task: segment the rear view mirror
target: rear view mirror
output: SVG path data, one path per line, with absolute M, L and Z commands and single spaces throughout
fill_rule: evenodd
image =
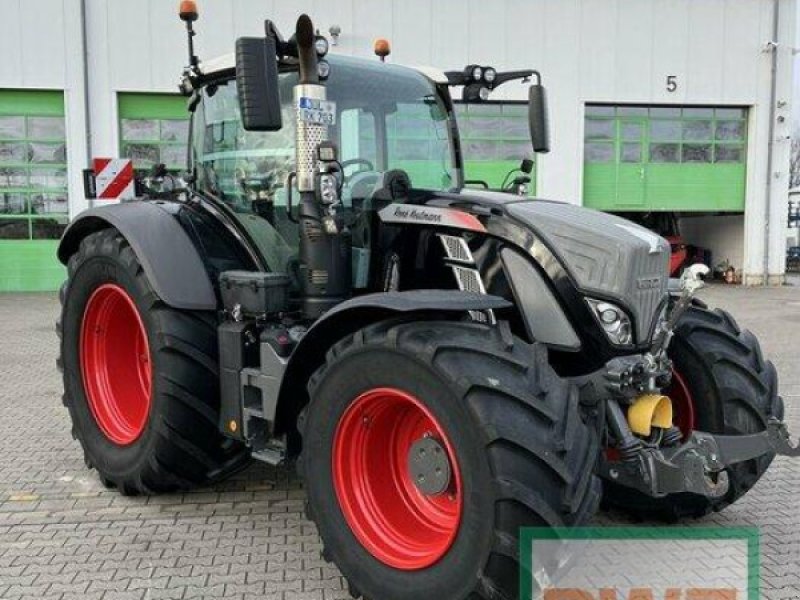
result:
M 275 39 L 270 37 L 260 38 L 239 38 L 236 42 L 236 82 L 243 128 L 249 131 L 276 131 L 282 128 L 281 104 L 278 81 L 278 66 Z
M 530 86 L 529 91 L 529 126 L 532 144 L 534 152 L 541 153 L 549 153 L 550 147 L 548 117 L 546 89 L 539 83 Z

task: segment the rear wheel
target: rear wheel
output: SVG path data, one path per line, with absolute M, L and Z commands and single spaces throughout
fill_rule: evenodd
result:
M 777 373 L 772 363 L 763 359 L 759 343 L 753 334 L 740 328 L 729 314 L 720 310 L 709 310 L 697 305 L 691 307 L 679 320 L 669 351 L 674 367 L 673 383 L 667 393 L 673 401 L 675 412 L 674 422 L 686 435 L 693 429 L 727 435 L 755 433 L 765 430 L 769 417 L 783 418 L 783 401 L 777 393 Z M 714 499 L 692 494 L 674 494 L 661 499 L 655 499 L 606 481 L 603 502 L 644 518 L 656 518 L 673 521 L 683 517 L 701 517 L 713 511 L 719 511 L 737 500 L 750 490 L 764 473 L 775 457 L 770 453 L 753 460 L 729 466 L 730 490 L 724 497 Z
M 301 422 L 303 449 L 301 465 L 308 496 L 309 515 L 317 524 L 325 546 L 324 556 L 336 563 L 348 580 L 354 597 L 393 599 L 517 598 L 519 582 L 518 530 L 523 526 L 549 527 L 585 523 L 593 515 L 599 500 L 599 484 L 592 472 L 599 448 L 595 429 L 582 419 L 576 389 L 557 376 L 547 363 L 547 349 L 502 335 L 497 327 L 451 322 L 389 322 L 368 327 L 334 346 L 309 385 L 311 401 Z
M 218 430 L 218 390 L 216 326 L 213 313 L 175 310 L 164 305 L 153 290 L 132 248 L 115 228 L 88 235 L 68 263 L 69 277 L 61 292 L 62 312 L 58 325 L 65 392 L 64 401 L 72 418 L 73 434 L 81 443 L 87 465 L 96 468 L 104 485 L 118 487 L 123 493 L 132 494 L 182 489 L 218 480 L 245 464 L 247 456 L 242 446 L 222 437 Z

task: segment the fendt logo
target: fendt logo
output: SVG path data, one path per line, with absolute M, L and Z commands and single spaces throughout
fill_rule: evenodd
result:
M 520 599 L 525 600 L 759 600 L 759 540 L 757 530 L 746 528 L 613 528 L 541 529 L 523 529 L 521 537 L 521 559 Z

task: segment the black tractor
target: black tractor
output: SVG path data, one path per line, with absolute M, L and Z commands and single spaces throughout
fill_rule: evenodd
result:
M 304 479 L 309 517 L 317 524 L 327 558 L 340 567 L 354 596 L 375 599 L 517 598 L 519 590 L 519 528 L 573 526 L 589 522 L 601 501 L 649 517 L 699 517 L 736 501 L 757 482 L 777 453 L 798 454 L 786 431 L 775 369 L 762 355 L 757 340 L 725 313 L 693 299 L 702 267 L 693 267 L 679 280 L 668 279 L 669 243 L 627 220 L 572 205 L 464 186 L 461 148 L 446 73 L 327 54 L 327 43 L 303 15 L 288 40 L 267 20 L 263 37 L 237 39 L 235 55 L 201 63 L 192 52 L 181 83 L 191 117 L 188 176 L 164 193 L 87 211 L 71 222 L 57 253 L 68 269 L 58 326 L 66 403 L 86 461 L 105 485 L 128 495 L 166 492 L 216 483 L 253 460 L 295 465 Z M 544 89 L 538 79 L 530 86 L 530 124 L 534 150 L 548 151 Z M 182 14 L 191 38 L 197 12 L 184 1 Z

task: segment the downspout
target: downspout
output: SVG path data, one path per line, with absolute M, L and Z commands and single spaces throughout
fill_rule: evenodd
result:
M 769 279 L 769 256 L 771 219 L 770 219 L 774 143 L 775 139 L 775 128 L 777 93 L 777 72 L 780 0 L 773 0 L 773 16 L 772 39 L 767 43 L 771 53 L 771 77 L 769 111 L 767 173 L 765 188 L 764 218 L 765 230 L 763 249 L 763 285 L 767 287 Z
M 92 164 L 92 132 L 89 93 L 89 70 L 87 22 L 87 11 L 86 0 L 80 0 L 81 38 L 83 78 L 83 98 L 84 108 L 86 167 Z

